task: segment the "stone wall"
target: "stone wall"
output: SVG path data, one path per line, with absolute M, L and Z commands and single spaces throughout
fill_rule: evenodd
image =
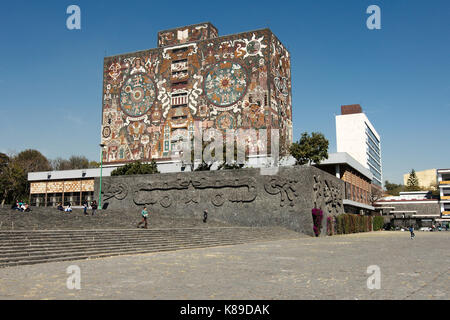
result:
M 344 194 L 343 182 L 335 177 L 317 168 L 308 166 L 296 166 L 294 167 L 281 167 L 276 175 L 261 175 L 260 169 L 250 169 L 173 173 L 146 175 L 104 177 L 102 183 L 102 203 L 113 209 L 136 209 L 147 205 L 150 211 L 170 215 L 174 217 L 191 216 L 201 217 L 207 208 L 209 217 L 242 226 L 280 226 L 313 236 L 313 223 L 311 210 L 316 206 L 324 211 L 322 234 L 326 233 L 326 216 L 343 213 L 342 201 Z M 98 198 L 99 179 L 95 178 L 95 198 Z

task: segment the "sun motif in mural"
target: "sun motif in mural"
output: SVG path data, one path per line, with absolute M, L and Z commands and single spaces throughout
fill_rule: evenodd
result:
M 157 95 L 156 88 L 152 79 L 142 73 L 138 73 L 133 75 L 127 79 L 122 87 L 120 95 L 120 104 L 123 111 L 128 115 L 132 117 L 140 116 L 146 113 L 153 105 L 155 101 Z
M 254 56 L 258 55 L 262 57 L 263 57 L 262 49 L 266 48 L 268 46 L 264 44 L 263 45 L 264 36 L 261 37 L 257 39 L 255 34 L 254 33 L 251 40 L 243 39 L 246 43 L 246 53 L 243 58 L 245 59 L 249 56 Z
M 237 102 L 245 93 L 247 86 L 247 72 L 240 64 L 229 61 L 222 61 L 212 66 L 209 70 L 205 78 L 204 88 L 207 99 L 213 104 L 220 107 L 224 107 L 229 106 Z

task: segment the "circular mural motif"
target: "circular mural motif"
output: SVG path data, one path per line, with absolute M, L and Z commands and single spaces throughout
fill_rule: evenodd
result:
M 104 138 L 108 138 L 110 136 L 111 132 L 111 128 L 108 126 L 107 126 L 103 128 L 102 134 Z
M 223 107 L 231 105 L 238 101 L 245 93 L 247 85 L 247 74 L 244 68 L 237 63 L 228 61 L 223 61 L 214 65 L 213 65 L 207 74 L 205 80 L 205 92 L 206 96 L 210 102 L 217 106 Z
M 146 113 L 152 106 L 156 98 L 156 89 L 153 81 L 146 75 L 140 73 L 132 76 L 127 79 L 122 87 L 120 94 L 120 104 L 123 111 L 128 115 L 134 117 L 140 116 Z
M 255 40 L 251 40 L 247 45 L 246 49 L 248 54 L 251 55 L 255 55 L 259 52 L 261 48 L 261 44 L 259 41 Z
M 216 124 L 217 128 L 222 130 L 233 129 L 235 128 L 235 121 L 232 115 L 227 112 L 225 112 L 218 116 L 216 120 Z

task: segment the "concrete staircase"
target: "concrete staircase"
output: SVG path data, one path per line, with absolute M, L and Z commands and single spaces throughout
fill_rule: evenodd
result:
M 73 230 L 80 229 L 84 230 L 95 229 L 126 229 L 135 228 L 137 224 L 141 219 L 139 208 L 135 209 L 122 210 L 116 209 L 98 210 L 94 216 L 91 215 L 91 210 L 88 211 L 89 215 L 84 215 L 82 209 L 74 209 L 72 213 L 67 213 L 59 211 L 53 208 L 32 207 L 32 212 L 21 212 L 7 208 L 0 208 L 0 230 Z M 167 215 L 154 211 L 149 215 L 149 228 L 177 228 L 196 227 L 200 228 L 219 227 L 234 226 L 225 222 L 216 220 L 213 213 L 209 214 L 207 223 L 203 223 L 203 213 L 199 211 L 197 215 L 187 215 L 181 216 Z
M 204 227 L 137 229 L 105 229 L 83 230 L 0 230 L 0 267 L 42 263 L 53 261 L 62 261 L 97 258 L 128 254 L 135 254 L 217 246 L 232 245 L 253 242 L 305 237 L 301 234 L 281 228 L 271 227 L 259 227 L 255 228 L 243 227 L 219 227 L 209 226 Z

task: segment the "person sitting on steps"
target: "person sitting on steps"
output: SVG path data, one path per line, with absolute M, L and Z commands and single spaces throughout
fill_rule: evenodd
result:
M 67 207 L 64 211 L 67 212 L 72 212 L 71 204 L 69 203 Z

